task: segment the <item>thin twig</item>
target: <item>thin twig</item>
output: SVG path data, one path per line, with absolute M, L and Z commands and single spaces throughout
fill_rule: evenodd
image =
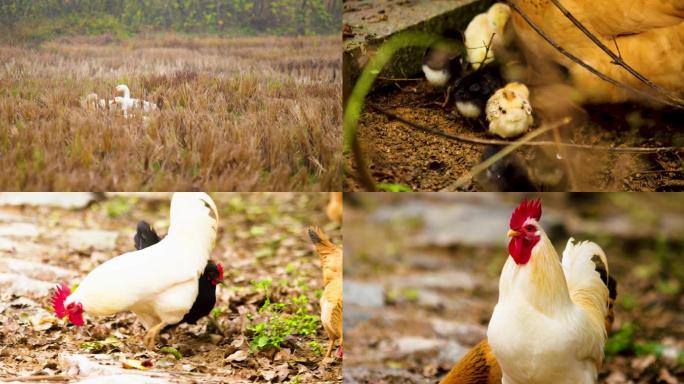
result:
M 585 144 L 565 143 L 563 142 L 557 143 L 553 141 L 530 141 L 522 144 L 528 146 L 559 146 L 569 148 L 588 150 L 599 150 L 611 152 L 646 154 L 673 151 L 684 151 L 684 147 L 656 147 L 652 148 L 644 147 L 614 147 Z M 443 137 L 452 140 L 481 145 L 511 145 L 511 141 L 491 139 L 485 139 L 445 133 L 426 127 L 397 115 L 376 105 L 369 103 L 369 107 L 389 117 L 417 130 L 430 134 Z
M 564 160 L 567 158 L 566 148 L 562 146 L 562 142 L 559 127 L 555 127 L 552 131 L 557 154 L 560 154 Z M 561 165 L 564 167 L 565 172 L 568 177 L 569 185 L 570 183 L 571 190 L 575 190 L 576 185 L 576 181 L 575 174 L 573 170 L 568 161 L 563 161 Z
M 492 43 L 493 45 L 493 40 L 496 33 L 493 33 L 490 38 L 489 43 L 485 43 L 483 40 L 483 44 L 485 44 L 485 48 L 486 48 L 484 57 L 478 66 L 478 69 L 483 67 L 487 60 L 487 57 L 491 48 Z
M 424 79 L 422 78 L 390 78 L 377 76 L 377 80 L 379 80 L 391 82 L 400 82 L 404 81 L 408 82 L 413 81 L 420 81 Z
M 440 191 L 452 192 L 455 191 L 464 186 L 467 182 L 480 173 L 484 171 L 495 163 L 514 151 L 519 147 L 527 143 L 534 138 L 543 134 L 549 131 L 557 128 L 570 122 L 570 118 L 567 117 L 553 124 L 546 124 L 531 132 L 514 142 L 510 142 L 507 146 L 489 158 L 474 166 L 468 171 L 467 171 L 453 183 L 449 186 Z
M 684 108 L 684 105 L 672 101 L 668 98 L 666 99 L 618 81 L 602 73 L 579 58 L 566 50 L 555 41 L 548 36 L 545 32 L 530 19 L 528 15 L 521 10 L 512 0 L 505 0 L 507 4 L 519 14 L 540 36 L 562 54 L 574 62 L 605 81 L 615 86 L 640 95 L 663 104 L 678 108 Z
M 665 90 L 641 74 L 625 62 L 621 56 L 622 55 L 617 55 L 604 44 L 577 19 L 574 16 L 574 15 L 561 4 L 559 0 L 550 0 L 564 15 L 568 19 L 593 42 L 602 50 L 611 57 L 614 63 L 622 67 L 636 78 L 649 87 L 664 96 L 675 102 L 679 103 L 679 101 L 672 97 L 671 93 Z M 614 38 L 614 40 L 617 48 L 617 43 Z
M 645 171 L 638 171 L 631 174 L 630 173 L 630 177 L 634 177 L 642 175 L 653 174 L 666 174 L 664 173 L 670 174 L 668 173 L 684 174 L 684 170 L 649 170 Z

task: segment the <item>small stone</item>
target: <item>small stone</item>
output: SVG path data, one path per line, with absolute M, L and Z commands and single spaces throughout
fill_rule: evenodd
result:
M 363 282 L 345 279 L 343 288 L 344 292 L 343 292 L 345 304 L 350 304 L 368 307 L 382 307 L 384 304 L 384 289 L 382 285 L 374 283 Z
M 210 342 L 215 345 L 216 345 L 222 341 L 223 340 L 223 336 L 216 334 L 210 334 L 209 337 Z
M 78 229 L 69 231 L 67 235 L 67 245 L 74 250 L 83 252 L 95 250 L 106 251 L 115 249 L 118 233 L 114 231 L 98 230 L 80 230 Z
M 35 192 L 31 193 L 23 192 L 10 192 L 6 193 L 0 193 L 0 205 L 17 206 L 45 206 L 62 208 L 67 209 L 79 209 L 87 207 L 91 202 L 96 200 L 97 197 L 95 193 L 87 192 L 61 193 Z

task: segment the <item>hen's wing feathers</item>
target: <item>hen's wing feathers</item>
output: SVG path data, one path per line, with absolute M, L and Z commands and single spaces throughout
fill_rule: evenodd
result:
M 343 313 L 342 304 L 342 287 L 340 279 L 333 281 L 325 287 L 321 301 L 321 319 L 324 326 L 328 331 L 338 337 L 338 338 L 342 336 L 342 317 Z
M 562 5 L 576 17 L 582 24 L 615 53 L 619 53 L 624 61 L 648 79 L 666 90 L 680 91 L 684 86 L 684 0 L 606 0 L 590 2 L 582 0 L 563 0 Z M 547 35 L 569 51 L 611 78 L 640 89 L 648 88 L 623 68 L 613 63 L 609 56 L 598 47 L 563 15 L 550 1 L 516 0 L 515 2 Z M 513 22 L 517 34 L 524 46 L 529 62 L 541 70 L 548 59 L 568 68 L 573 87 L 584 96 L 584 102 L 612 103 L 643 98 L 607 83 L 580 66 L 573 63 L 548 44 L 518 15 L 514 13 Z
M 684 2 L 677 0 L 632 0 L 628 1 L 618 0 L 594 2 L 589 9 L 585 3 L 576 1 L 568 4 L 583 14 L 587 19 L 591 30 L 600 34 L 617 36 L 622 35 L 636 34 L 653 29 L 672 26 L 684 22 Z M 594 8 L 597 4 L 602 6 L 598 9 Z

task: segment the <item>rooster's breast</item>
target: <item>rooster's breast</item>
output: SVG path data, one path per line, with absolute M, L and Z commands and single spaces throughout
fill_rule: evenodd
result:
M 507 383 L 576 383 L 595 383 L 593 372 L 587 372 L 586 362 L 577 359 L 576 354 L 577 333 L 569 323 L 567 314 L 560 314 L 556 317 L 541 313 L 527 303 L 515 302 L 517 303 L 500 303 L 496 306 L 487 331 L 487 336 L 493 352 L 502 369 Z

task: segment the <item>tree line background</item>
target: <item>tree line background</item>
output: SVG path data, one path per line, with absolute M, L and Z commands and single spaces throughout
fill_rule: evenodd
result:
M 34 40 L 42 40 L 59 35 L 96 34 L 109 33 L 120 37 L 141 32 L 172 31 L 191 33 L 215 33 L 239 35 L 270 34 L 297 35 L 332 34 L 341 32 L 342 16 L 342 0 L 0 0 L 0 31 L 15 38 Z

